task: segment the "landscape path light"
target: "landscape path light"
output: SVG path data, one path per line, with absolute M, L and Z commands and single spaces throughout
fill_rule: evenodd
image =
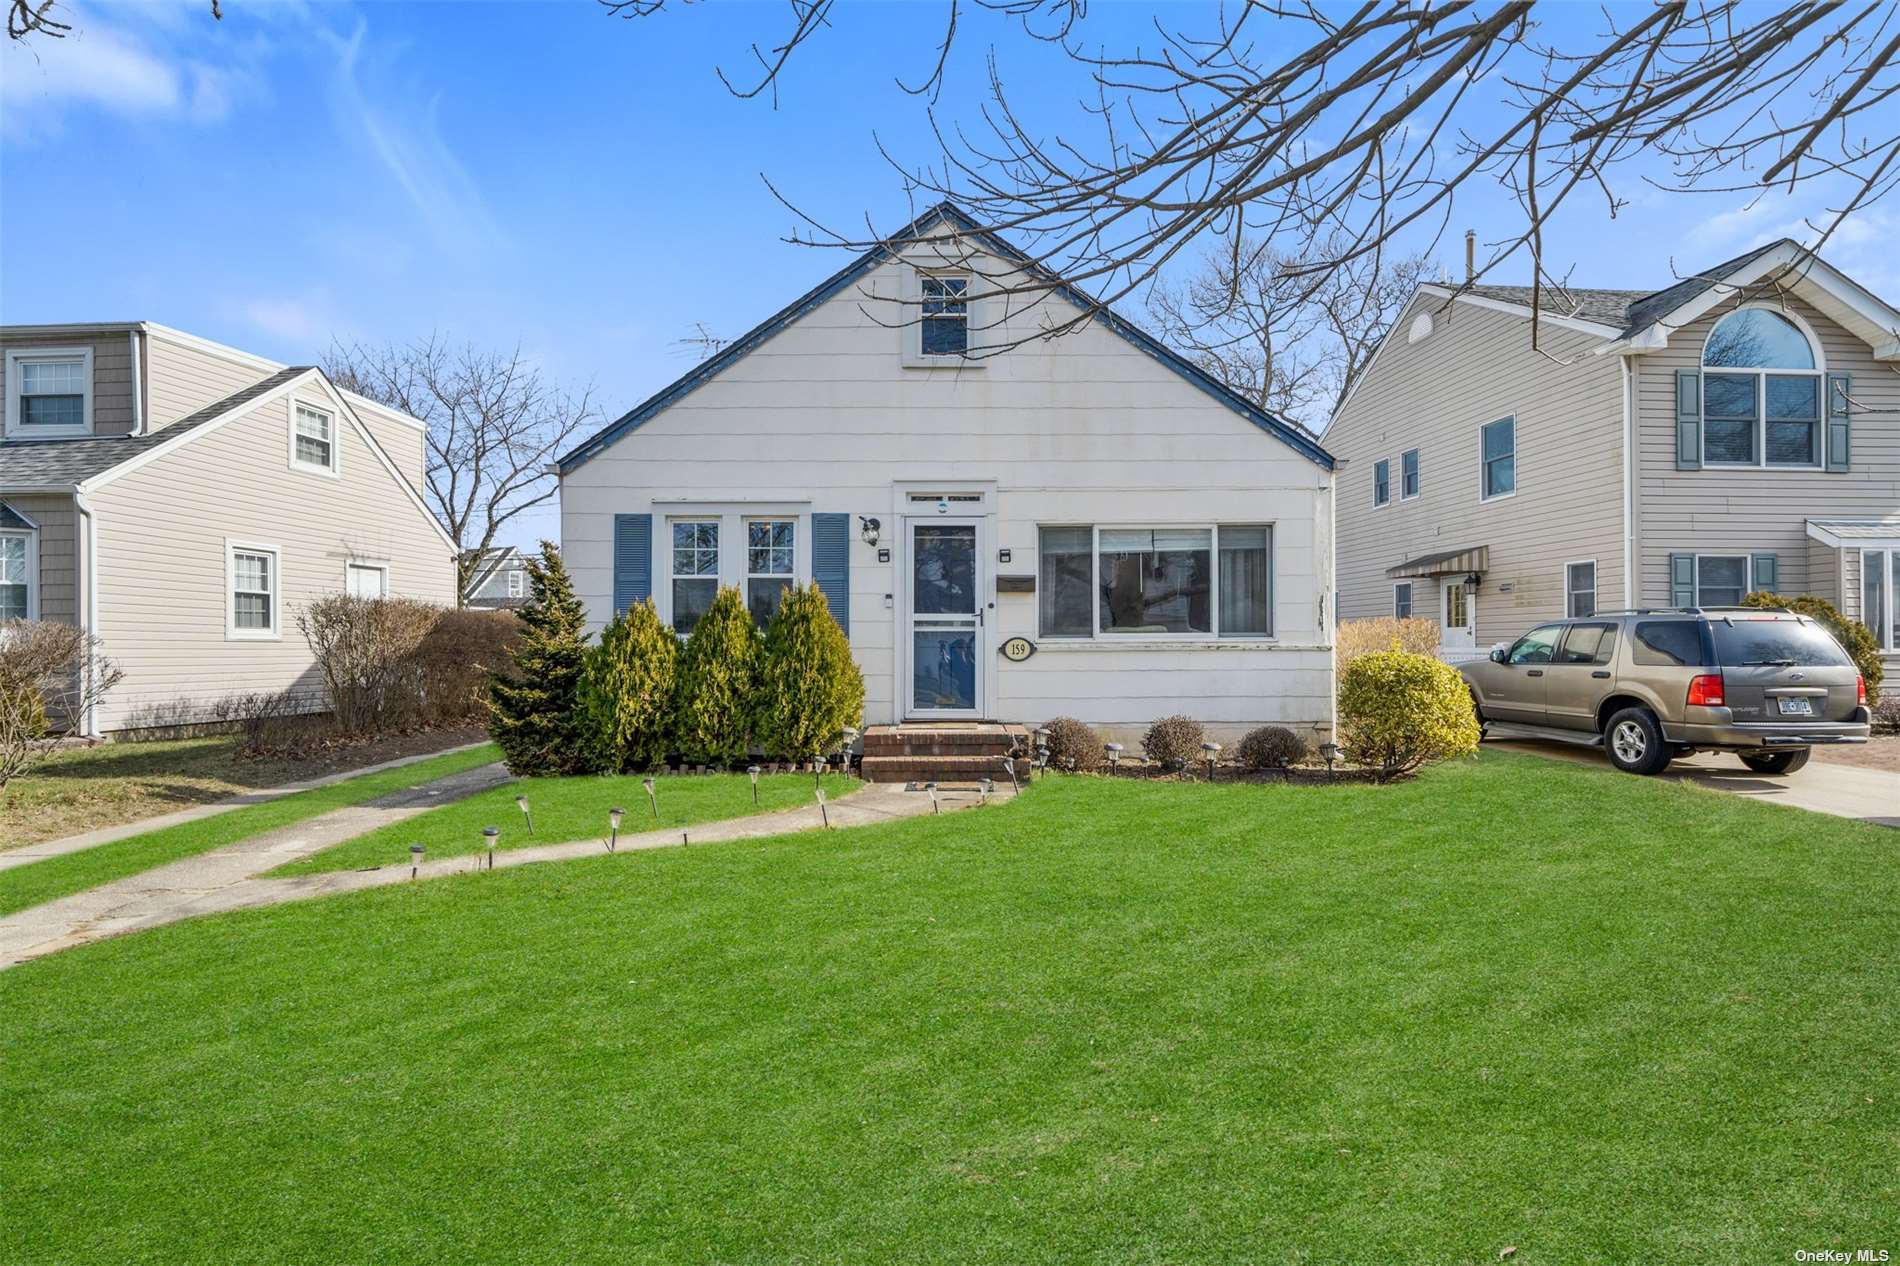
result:
M 828 768 L 828 760 L 821 756 L 816 759 L 813 764 L 814 780 L 814 788 L 818 787 Z
M 759 790 L 758 786 L 761 768 L 758 764 L 748 765 L 747 772 L 751 785 L 752 796 L 755 807 L 759 805 Z
M 624 815 L 624 810 L 618 806 L 609 809 L 610 838 L 608 843 L 609 853 L 615 852 L 617 845 L 617 837 Z
M 1002 764 L 1011 778 L 1013 791 L 1020 792 L 1020 786 L 1017 776 L 1015 760 L 1011 757 L 1003 757 Z
M 656 786 L 653 777 L 647 777 L 642 780 L 642 785 L 649 798 L 654 820 L 658 820 Z
M 516 794 L 515 799 L 516 805 L 523 814 L 526 821 L 528 834 L 532 836 L 534 832 L 529 802 L 525 794 Z
M 1110 768 L 1112 774 L 1117 772 L 1119 759 L 1124 749 L 1123 744 L 1111 742 L 1104 745 L 1104 748 Z
M 412 864 L 412 880 L 417 878 L 419 867 L 424 857 L 424 846 L 420 843 L 412 843 L 409 848 Z
M 824 828 L 828 829 L 829 825 L 825 790 L 821 787 L 815 789 L 815 798 L 821 813 L 821 821 Z
M 494 863 L 494 854 L 500 832 L 497 827 L 490 826 L 483 829 L 482 834 L 487 856 L 487 868 L 492 871 Z
M 1202 749 L 1208 770 L 1208 775 L 1210 782 L 1215 780 L 1216 763 L 1222 748 L 1221 744 L 1210 741 L 1202 743 Z
M 993 779 L 987 776 L 980 779 L 979 784 L 980 804 L 987 805 L 988 798 L 994 788 Z
M 1330 741 L 1321 745 L 1319 750 L 1325 760 L 1329 777 L 1334 774 L 1334 764 L 1340 753 L 1341 749 L 1337 743 Z
M 925 784 L 925 789 L 929 795 L 933 805 L 933 813 L 940 813 L 940 804 L 938 798 L 938 784 L 934 781 L 930 781 Z

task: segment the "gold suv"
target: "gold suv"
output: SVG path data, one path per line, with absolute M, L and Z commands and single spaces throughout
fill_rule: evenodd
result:
M 1484 660 L 1462 666 L 1482 727 L 1504 726 L 1546 737 L 1601 745 L 1617 768 L 1637 774 L 1658 774 L 1676 757 L 1702 750 L 1734 750 L 1749 769 L 1766 774 L 1790 774 L 1807 763 L 1812 745 L 1867 742 L 1871 719 L 1864 680 L 1849 657 L 1821 624 L 1802 614 L 1756 608 L 1674 608 L 1616 611 L 1538 626 Z

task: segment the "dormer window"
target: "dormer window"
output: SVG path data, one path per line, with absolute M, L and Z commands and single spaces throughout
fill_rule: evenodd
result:
M 337 450 L 334 414 L 299 402 L 293 403 L 291 460 L 294 467 L 332 474 L 337 472 Z
M 50 438 L 91 434 L 93 413 L 92 352 L 90 348 L 16 349 L 7 353 L 5 371 L 8 393 L 5 431 L 14 438 Z
M 922 354 L 927 357 L 962 357 L 967 353 L 969 343 L 968 278 L 960 276 L 926 275 L 921 278 L 922 313 L 920 334 Z

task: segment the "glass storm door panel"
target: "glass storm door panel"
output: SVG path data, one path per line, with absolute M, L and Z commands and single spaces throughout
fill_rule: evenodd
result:
M 934 714 L 977 713 L 980 699 L 978 675 L 981 670 L 981 618 L 978 587 L 978 524 L 973 520 L 938 520 L 912 522 L 909 630 L 911 679 L 910 712 Z
M 1475 603 L 1473 597 L 1465 590 L 1462 576 L 1441 580 L 1441 648 L 1448 650 L 1469 650 L 1475 648 Z

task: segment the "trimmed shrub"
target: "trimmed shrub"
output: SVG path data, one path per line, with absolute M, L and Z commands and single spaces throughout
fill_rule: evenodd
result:
M 1884 671 L 1878 643 L 1872 632 L 1861 622 L 1845 616 L 1828 600 L 1812 595 L 1787 597 L 1767 591 L 1757 591 L 1744 596 L 1743 605 L 1760 608 L 1783 608 L 1809 616 L 1825 626 L 1850 657 L 1865 680 L 1870 705 L 1878 704 Z
M 1205 738 L 1202 724 L 1186 716 L 1176 715 L 1162 718 L 1152 723 L 1143 736 L 1142 747 L 1147 758 L 1171 769 L 1180 769 L 1202 758 L 1201 746 Z
M 1375 771 L 1383 782 L 1410 772 L 1424 763 L 1472 753 L 1477 749 L 1480 734 L 1470 696 L 1462 675 L 1434 657 L 1403 651 L 1386 651 L 1361 656 L 1340 676 L 1339 717 L 1341 745 L 1350 761 Z
M 518 776 L 565 775 L 587 772 L 591 760 L 580 702 L 580 684 L 586 660 L 583 607 L 575 595 L 557 546 L 543 541 L 540 559 L 526 558 L 531 597 L 518 613 L 523 628 L 511 656 L 511 669 L 490 675 L 489 687 L 490 734 L 503 753 L 509 770 Z
M 1058 717 L 1046 723 L 1044 730 L 1049 749 L 1050 768 L 1080 772 L 1091 772 L 1103 766 L 1106 760 L 1102 740 L 1094 730 L 1079 720 L 1067 717 Z
M 510 670 L 514 646 L 522 627 L 512 610 L 444 609 L 412 657 L 420 690 L 417 723 L 430 726 L 468 723 L 487 716 L 488 683 L 492 675 Z
M 340 593 L 310 601 L 297 612 L 296 624 L 309 646 L 329 697 L 335 728 L 344 734 L 357 735 L 416 724 L 423 707 L 419 665 L 414 657 L 442 614 L 442 608 L 416 600 L 401 598 L 364 598 Z
M 1337 667 L 1342 673 L 1352 661 L 1365 654 L 1396 649 L 1434 656 L 1439 643 L 1440 631 L 1436 622 L 1430 619 L 1381 617 L 1343 621 L 1337 626 L 1335 640 Z
M 674 738 L 686 760 L 718 766 L 733 764 L 746 756 L 756 715 L 759 666 L 762 653 L 761 637 L 738 589 L 721 587 L 685 642 L 679 658 L 673 718 Z
M 764 636 L 764 655 L 759 676 L 758 737 L 767 755 L 804 761 L 828 754 L 840 744 L 843 728 L 861 724 L 865 689 L 860 671 L 853 660 L 847 638 L 831 614 L 822 591 L 815 583 L 788 589 Z
M 1286 727 L 1269 725 L 1254 729 L 1244 736 L 1237 748 L 1236 757 L 1241 767 L 1251 770 L 1266 770 L 1287 768 L 1305 758 L 1309 749 L 1304 738 Z
M 660 619 L 650 598 L 616 617 L 602 631 L 599 645 L 589 653 L 581 687 L 581 699 L 593 767 L 604 772 L 627 773 L 648 769 L 664 760 L 671 736 L 679 668 L 679 639 Z

